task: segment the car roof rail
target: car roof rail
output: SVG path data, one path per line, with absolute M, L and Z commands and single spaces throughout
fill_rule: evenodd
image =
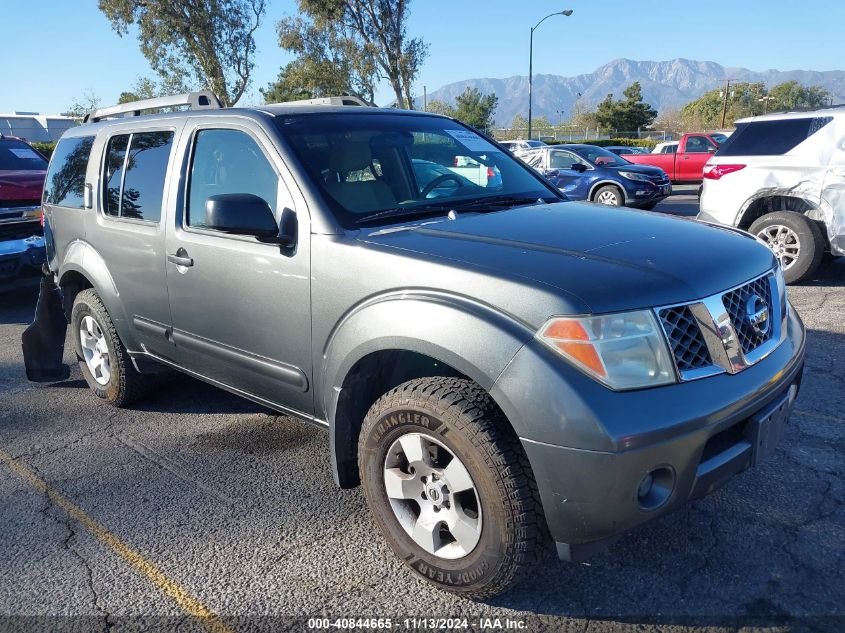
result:
M 352 95 L 342 95 L 340 96 L 331 96 L 308 99 L 294 100 L 281 102 L 271 105 L 316 105 L 339 106 L 362 106 L 367 108 L 368 104 L 360 98 Z
M 120 104 L 94 110 L 85 115 L 83 123 L 97 122 L 105 118 L 121 115 L 140 116 L 143 110 L 152 110 L 172 107 L 189 106 L 189 110 L 220 109 L 222 105 L 216 95 L 210 91 L 198 91 L 175 95 L 159 97 Z

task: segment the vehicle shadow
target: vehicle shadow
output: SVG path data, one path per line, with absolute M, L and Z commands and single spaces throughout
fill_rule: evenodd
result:
M 39 290 L 37 285 L 31 288 L 27 287 L 14 291 L 0 292 L 0 325 L 21 324 L 28 324 L 32 322 L 34 315 Z
M 845 257 L 839 257 L 832 260 L 823 261 L 812 277 L 813 278 L 796 285 L 808 287 L 817 287 L 822 286 L 834 288 L 841 288 L 845 287 Z

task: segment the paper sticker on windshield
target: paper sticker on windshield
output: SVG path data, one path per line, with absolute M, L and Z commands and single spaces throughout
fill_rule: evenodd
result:
M 40 157 L 34 150 L 26 148 L 10 148 L 9 152 L 10 151 L 16 156 L 21 159 L 39 160 Z
M 483 138 L 472 132 L 467 130 L 444 130 L 459 143 L 472 152 L 481 152 L 498 151 L 497 148 Z

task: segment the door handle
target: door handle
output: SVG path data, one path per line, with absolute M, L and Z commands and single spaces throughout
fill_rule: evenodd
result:
M 187 267 L 192 267 L 194 262 L 192 258 L 186 256 L 186 254 L 182 255 L 178 254 L 167 254 L 167 260 L 172 263 L 178 266 Z M 180 249 L 181 254 L 185 252 Z

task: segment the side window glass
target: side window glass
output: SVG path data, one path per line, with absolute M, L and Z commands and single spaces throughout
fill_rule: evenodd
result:
M 47 204 L 80 209 L 84 207 L 84 190 L 86 169 L 94 140 L 93 136 L 60 140 L 54 151 L 45 180 L 44 201 Z
M 554 169 L 571 169 L 576 162 L 571 155 L 564 152 L 557 151 L 551 153 L 550 167 Z
M 161 214 L 164 192 L 164 186 L 172 145 L 174 133 L 170 131 L 157 131 L 132 134 L 125 167 L 125 173 L 121 199 L 121 217 L 159 222 Z
M 194 147 L 189 179 L 189 186 L 186 222 L 188 226 L 205 227 L 205 201 L 211 196 L 220 194 L 249 193 L 264 199 L 275 214 L 279 184 L 279 177 L 256 142 L 245 132 L 228 129 L 208 129 L 197 132 L 194 142 Z
M 115 136 L 110 139 L 106 151 L 105 178 L 105 213 L 112 216 L 152 221 L 156 222 L 160 220 L 164 191 L 164 186 L 174 135 L 172 131 L 154 131 Z
M 110 216 L 120 217 L 120 195 L 124 163 L 129 140 L 129 134 L 110 137 L 106 150 L 105 169 L 104 183 L 105 181 L 104 212 Z
M 693 136 L 688 138 L 686 148 L 686 153 L 705 153 L 709 151 L 709 148 L 715 148 L 715 145 L 706 138 L 701 136 Z

